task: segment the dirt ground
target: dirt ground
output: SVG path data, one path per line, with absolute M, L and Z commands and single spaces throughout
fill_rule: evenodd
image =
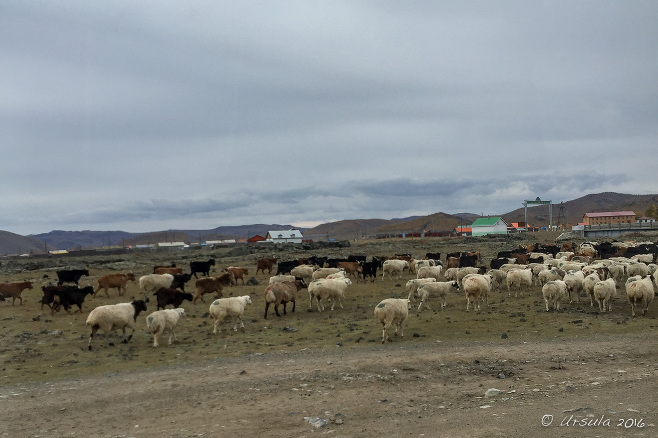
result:
M 2 387 L 0 397 L 0 434 L 11 437 L 161 437 L 232 436 L 307 437 L 314 436 L 353 437 L 386 436 L 553 437 L 649 437 L 656 436 L 658 373 L 656 341 L 638 334 L 554 341 L 512 342 L 504 346 L 478 342 L 405 344 L 399 341 L 357 350 L 341 349 L 253 355 L 248 357 L 224 358 L 188 365 L 110 374 L 105 376 Z M 499 389 L 496 396 L 484 396 L 489 389 Z
M 415 311 L 405 324 L 405 337 L 380 345 L 381 332 L 372 321 L 372 307 L 381 299 L 400 292 L 408 278 L 353 284 L 344 309 L 322 314 L 306 311 L 304 299 L 298 312 L 281 318 L 262 319 L 262 303 L 249 306 L 246 330 L 235 333 L 227 328 L 213 336 L 205 305 L 184 304 L 186 316 L 174 345 L 154 348 L 140 315 L 139 329 L 131 343 L 109 346 L 101 336 L 90 353 L 87 348 L 86 314 L 95 306 L 139 296 L 138 286 L 131 284 L 125 297 L 92 297 L 82 313 L 43 313 L 38 304 L 41 286 L 48 283 L 61 263 L 74 263 L 62 258 L 41 266 L 29 260 L 2 262 L 4 280 L 36 280 L 35 290 L 25 291 L 25 305 L 0 304 L 0 437 L 313 437 L 367 437 L 384 435 L 394 437 L 655 437 L 658 414 L 658 349 L 655 302 L 645 317 L 632 318 L 622 296 L 618 297 L 613 312 L 601 315 L 586 302 L 570 304 L 559 312 L 545 312 L 538 287 L 521 299 L 510 299 L 499 293 L 481 313 L 466 313 L 463 296 L 454 293 L 445 311 Z M 471 239 L 466 241 L 422 240 L 415 242 L 374 242 L 343 249 L 346 253 L 359 252 L 370 255 L 398 251 L 422 254 L 438 247 L 442 252 L 479 248 L 490 258 L 497 250 L 516 245 L 516 240 Z M 86 259 L 94 279 L 110 270 L 130 269 L 142 276 L 155 264 L 175 261 L 186 267 L 189 260 L 156 259 L 141 256 Z M 219 266 L 243 264 L 253 267 L 258 254 L 217 254 Z M 256 300 L 263 290 L 237 286 L 230 293 L 251 293 Z M 282 259 L 298 256 L 303 252 L 283 254 Z M 268 274 L 255 276 L 264 285 Z

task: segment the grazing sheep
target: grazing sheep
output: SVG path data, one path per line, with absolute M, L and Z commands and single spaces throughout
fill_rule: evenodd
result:
M 390 279 L 392 279 L 396 274 L 398 279 L 400 279 L 402 273 L 405 269 L 409 269 L 409 262 L 405 260 L 394 259 L 390 259 L 384 261 L 382 268 L 382 280 L 388 272 Z
M 501 286 L 506 280 L 507 272 L 503 271 L 499 269 L 490 269 L 487 273 L 492 276 L 492 280 L 491 291 L 500 291 Z
M 341 271 L 341 269 L 337 268 L 319 268 L 313 272 L 311 277 L 313 281 L 314 280 L 326 278 L 328 275 L 335 274 Z
M 217 334 L 219 325 L 226 317 L 235 317 L 235 325 L 233 330 L 237 332 L 237 325 L 239 320 L 241 328 L 245 328 L 242 319 L 246 305 L 252 303 L 251 297 L 248 294 L 243 296 L 223 298 L 214 300 L 209 309 L 209 313 L 214 319 L 214 328 L 213 333 Z
M 555 310 L 559 312 L 561 300 L 567 296 L 568 292 L 568 287 L 566 282 L 558 279 L 559 280 L 551 280 L 546 282 L 542 287 L 542 293 L 546 306 L 546 311 L 549 312 L 549 306 Z
M 389 298 L 381 301 L 374 309 L 374 316 L 381 324 L 383 328 L 382 333 L 382 344 L 386 342 L 389 338 L 386 330 L 394 324 L 396 325 L 395 336 L 400 332 L 400 338 L 404 337 L 403 334 L 402 324 L 407 317 L 411 305 L 409 299 L 403 299 Z
M 567 288 L 569 295 L 569 303 L 573 302 L 573 297 L 575 296 L 577 302 L 579 302 L 580 293 L 583 289 L 583 284 L 585 277 L 584 273 L 581 271 L 571 271 L 564 275 L 563 281 L 567 284 Z
M 222 296 L 223 287 L 231 285 L 234 283 L 232 273 L 227 272 L 215 277 L 203 277 L 196 280 L 195 287 L 195 294 L 193 300 L 193 304 L 196 304 L 197 299 L 201 299 L 204 303 L 203 295 L 214 292 L 216 292 L 217 298 Z
M 593 294 L 594 298 L 599 305 L 599 310 L 602 312 L 606 312 L 606 307 L 608 312 L 611 311 L 611 300 L 615 297 L 616 293 L 616 285 L 614 279 L 610 278 L 609 279 L 603 280 L 596 283 L 593 288 Z
M 335 279 L 348 278 L 349 275 L 348 275 L 346 271 L 342 270 L 333 274 L 330 274 L 325 277 L 327 279 Z
M 540 284 L 543 287 L 547 282 L 552 281 L 559 280 L 563 280 L 566 273 L 564 270 L 557 268 L 553 268 L 549 270 L 544 270 L 540 272 L 537 276 Z
M 444 272 L 444 276 L 446 280 L 458 281 L 458 277 L 459 269 L 458 267 L 456 268 L 447 268 Z
M 636 276 L 634 277 L 630 277 L 625 284 L 628 300 L 631 306 L 632 316 L 636 316 L 635 311 L 636 307 L 642 310 L 642 316 L 647 312 L 649 304 L 651 303 L 655 296 L 653 280 L 656 279 L 649 276 L 642 277 Z
M 589 298 L 589 306 L 594 308 L 594 285 L 602 280 L 598 273 L 594 272 L 594 273 L 587 275 L 583 281 L 583 289 Z
M 463 288 L 463 280 L 467 275 L 472 274 L 485 274 L 483 273 L 487 271 L 486 270 L 485 268 L 480 268 L 467 266 L 467 267 L 460 267 L 457 276 L 457 280 L 460 286 Z
M 432 282 L 423 284 L 418 287 L 416 293 L 420 299 L 420 303 L 418 307 L 419 311 L 424 303 L 428 309 L 433 310 L 426 303 L 430 297 L 435 297 L 441 299 L 441 309 L 445 308 L 447 304 L 447 296 L 449 291 L 453 289 L 458 290 L 460 285 L 454 279 L 453 281 L 439 282 Z
M 0 283 L 0 293 L 6 298 L 12 297 L 12 305 L 13 307 L 16 298 L 20 299 L 20 304 L 23 304 L 22 292 L 26 289 L 33 289 L 33 284 L 29 281 L 24 281 L 22 282 Z
M 296 307 L 296 296 L 298 291 L 307 287 L 303 279 L 296 279 L 295 281 L 287 282 L 277 282 L 270 285 L 265 289 L 265 309 L 264 318 L 267 319 L 268 310 L 271 303 L 274 305 L 274 309 L 277 316 L 281 316 L 278 310 L 278 305 L 283 304 L 283 314 L 286 315 L 286 305 L 288 302 L 292 302 L 292 312 L 294 312 Z
M 428 278 L 433 278 L 439 281 L 442 274 L 443 268 L 442 266 L 421 266 L 417 272 L 417 279 Z
M 417 292 L 417 291 L 420 286 L 428 283 L 432 283 L 438 281 L 434 278 L 424 278 L 420 279 L 412 279 L 408 281 L 405 286 L 408 294 L 408 299 L 413 302 Z
M 279 282 L 290 282 L 295 281 L 296 277 L 293 275 L 277 275 L 275 276 L 271 276 L 269 280 L 269 285 Z
M 175 308 L 179 308 L 184 300 L 193 301 L 193 294 L 186 292 L 182 292 L 176 289 L 168 288 L 161 288 L 153 294 L 156 296 L 157 306 L 157 310 L 161 309 L 159 308 L 165 309 L 167 305 L 171 305 Z
M 649 275 L 649 270 L 648 266 L 644 263 L 640 262 L 636 262 L 634 263 L 630 263 L 626 268 L 626 272 L 628 277 L 637 276 L 641 276 L 641 277 Z
M 314 265 L 301 265 L 294 267 L 291 271 L 292 276 L 303 278 L 306 284 L 309 284 L 312 280 L 313 272 L 318 268 Z
M 174 280 L 174 276 L 171 274 L 147 274 L 140 277 L 139 282 L 140 290 L 142 290 L 145 295 L 155 292 L 161 288 L 170 288 Z
M 172 336 L 175 341 L 176 339 L 174 329 L 181 317 L 185 316 L 185 312 L 183 308 L 158 310 L 148 315 L 146 319 L 147 327 L 154 339 L 153 346 L 158 347 L 160 338 L 165 331 L 168 331 L 170 335 L 167 343 L 172 344 Z
M 121 303 L 96 307 L 89 314 L 86 323 L 91 329 L 88 346 L 89 351 L 92 349 L 91 341 L 95 333 L 100 329 L 109 335 L 112 332 L 118 329 L 122 329 L 123 335 L 122 342 L 126 343 L 131 339 L 135 329 L 135 322 L 140 312 L 147 310 L 145 301 L 141 300 L 137 300 L 129 303 Z M 126 338 L 126 327 L 132 330 L 130 335 Z M 110 341 L 109 346 L 115 345 Z
M 484 274 L 468 274 L 463 278 L 462 283 L 467 302 L 466 310 L 468 313 L 470 304 L 473 303 L 474 310 L 479 311 L 480 307 L 479 302 L 481 298 L 488 304 L 488 295 L 491 290 L 491 286 L 493 279 L 492 275 Z
M 311 298 L 316 297 L 317 303 L 318 311 L 324 311 L 324 306 L 321 302 L 324 298 L 332 301 L 331 310 L 334 310 L 335 302 L 337 299 L 342 309 L 343 308 L 340 298 L 344 298 L 344 293 L 348 286 L 352 284 L 351 280 L 348 277 L 343 279 L 321 279 L 312 281 L 308 286 L 309 294 Z
M 626 271 L 626 265 L 616 263 L 612 263 L 607 266 L 607 269 L 610 277 L 614 278 L 617 286 L 622 285 L 627 274 Z
M 514 289 L 515 293 L 515 297 L 518 297 L 519 293 L 523 296 L 523 288 L 531 288 L 533 281 L 532 271 L 526 269 L 510 270 L 507 275 L 506 280 L 508 291 L 508 296 L 511 296 L 511 293 Z
M 98 286 L 93 295 L 95 297 L 100 290 L 104 289 L 107 297 L 109 297 L 108 289 L 114 288 L 118 288 L 118 295 L 121 296 L 126 292 L 126 286 L 128 281 L 132 281 L 133 283 L 137 280 L 133 272 L 126 273 L 121 273 L 107 274 L 102 276 L 98 278 Z

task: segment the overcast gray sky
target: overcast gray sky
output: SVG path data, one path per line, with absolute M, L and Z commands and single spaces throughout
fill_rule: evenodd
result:
M 286 223 L 304 226 L 344 219 L 402 217 L 440 212 L 499 214 L 521 207 L 524 199 L 549 199 L 556 203 L 603 191 L 638 194 L 657 193 L 658 105 L 658 7 L 657 1 L 268 1 L 57 1 L 1 0 L 0 5 L 0 185 L 1 203 L 0 230 L 32 235 L 53 230 L 120 230 L 138 232 L 171 229 L 208 229 L 223 225 Z

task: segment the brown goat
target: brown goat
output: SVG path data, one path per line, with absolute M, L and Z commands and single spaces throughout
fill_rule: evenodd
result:
M 179 275 L 183 273 L 183 269 L 179 267 L 156 267 L 154 270 L 153 274 L 166 274 Z
M 98 278 L 98 286 L 93 295 L 95 297 L 98 292 L 103 288 L 108 298 L 109 298 L 108 289 L 117 288 L 119 296 L 122 296 L 126 291 L 126 287 L 127 281 L 131 281 L 134 283 L 136 280 L 135 275 L 131 272 L 126 273 L 122 273 L 108 274 L 102 276 Z
M 232 266 L 225 268 L 225 272 L 229 272 L 233 274 L 235 283 L 237 284 L 237 280 L 239 279 L 242 281 L 243 285 L 245 284 L 244 275 L 249 275 L 249 272 L 247 268 L 243 267 L 235 267 Z
M 33 289 L 33 284 L 29 281 L 24 281 L 22 282 L 0 283 L 0 293 L 6 298 L 12 297 L 12 305 L 13 307 L 16 298 L 20 299 L 20 304 L 23 305 L 23 299 L 21 295 L 24 289 Z
M 216 277 L 204 277 L 197 280 L 195 284 L 195 295 L 193 299 L 193 304 L 196 304 L 197 298 L 206 303 L 202 296 L 208 293 L 216 292 L 219 299 L 222 295 L 223 287 L 231 285 L 235 283 L 232 273 L 228 272 Z

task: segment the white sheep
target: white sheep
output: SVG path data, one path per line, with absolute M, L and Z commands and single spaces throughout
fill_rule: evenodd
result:
M 417 279 L 429 278 L 433 278 L 437 281 L 441 280 L 439 279 L 442 274 L 443 266 L 421 266 L 417 271 Z
M 402 273 L 405 269 L 409 270 L 409 263 L 405 260 L 394 259 L 390 259 L 384 261 L 382 268 L 382 280 L 388 272 L 391 279 L 395 276 L 400 280 Z
M 594 303 L 594 293 L 593 289 L 595 284 L 602 280 L 598 273 L 593 273 L 585 277 L 582 284 L 583 290 L 586 294 L 586 295 L 590 297 L 590 307 L 593 307 Z
M 244 324 L 242 320 L 246 305 L 252 303 L 251 297 L 248 294 L 243 296 L 223 298 L 214 300 L 209 307 L 209 313 L 214 319 L 214 328 L 213 333 L 217 334 L 219 325 L 226 317 L 235 317 L 234 331 L 237 331 L 238 320 L 240 323 L 240 327 L 244 329 Z
M 174 329 L 181 317 L 185 316 L 185 312 L 183 308 L 158 310 L 147 316 L 146 320 L 147 328 L 153 335 L 153 346 L 158 347 L 160 338 L 166 330 L 170 334 L 168 343 L 172 344 L 172 336 L 175 341 L 176 339 Z
M 458 281 L 458 278 L 459 268 L 447 268 L 444 272 L 444 276 L 446 280 Z
M 312 273 L 312 280 L 322 279 L 327 277 L 328 275 L 335 274 L 341 271 L 341 269 L 337 268 L 319 268 Z
M 627 272 L 628 277 L 637 276 L 645 276 L 649 275 L 649 270 L 648 266 L 644 263 L 640 262 L 635 262 L 629 264 L 626 269 L 626 274 Z
M 567 288 L 569 295 L 569 303 L 573 302 L 573 296 L 575 296 L 577 302 L 579 302 L 580 293 L 583 289 L 583 284 L 585 276 L 582 271 L 571 271 L 564 275 L 563 281 L 567 284 Z
M 496 290 L 500 290 L 500 288 L 505 281 L 506 281 L 507 274 L 508 273 L 499 269 L 492 269 L 487 272 L 487 274 L 491 275 L 493 280 L 492 283 L 492 291 Z
M 606 307 L 608 312 L 612 310 L 611 303 L 616 294 L 616 286 L 615 282 L 613 278 L 609 278 L 598 282 L 594 284 L 593 292 L 594 298 L 599 305 L 599 310 L 602 312 L 606 312 Z
M 277 275 L 275 276 L 271 276 L 268 284 L 271 285 L 278 282 L 294 282 L 295 280 L 295 276 L 293 275 Z
M 139 280 L 140 290 L 144 291 L 145 294 L 149 294 L 155 292 L 161 288 L 170 288 L 173 282 L 174 278 L 172 274 L 149 274 L 142 276 Z
M 324 298 L 332 301 L 331 311 L 333 310 L 337 299 L 342 309 L 343 307 L 340 299 L 345 297 L 344 296 L 345 291 L 352 283 L 349 278 L 335 279 L 325 279 L 313 280 L 308 286 L 308 290 L 312 301 L 313 297 L 316 297 L 317 303 L 318 311 L 324 311 L 324 306 L 321 302 Z
M 405 285 L 409 300 L 413 302 L 418 288 L 422 285 L 438 281 L 434 278 L 423 278 L 421 279 L 412 279 L 407 281 L 406 285 Z
M 303 278 L 306 284 L 309 284 L 312 280 L 313 271 L 317 270 L 317 266 L 313 265 L 300 265 L 295 267 L 291 271 L 291 275 L 298 277 Z
M 126 343 L 131 339 L 134 332 L 136 319 L 140 312 L 147 310 L 145 301 L 141 300 L 138 300 L 127 303 L 121 303 L 110 305 L 105 305 L 97 307 L 89 313 L 86 323 L 91 329 L 88 346 L 89 351 L 92 349 L 91 343 L 94 335 L 99 329 L 103 330 L 108 335 L 117 329 L 121 329 L 123 333 L 122 343 Z M 132 330 L 129 336 L 126 338 L 126 327 Z M 109 346 L 115 345 L 110 341 Z
M 653 263 L 654 259 L 654 255 L 650 253 L 646 254 L 637 254 L 630 257 L 630 260 L 644 263 L 648 265 L 648 264 Z
M 635 317 L 635 311 L 636 307 L 640 308 L 643 316 L 647 312 L 649 304 L 653 301 L 655 294 L 651 275 L 643 277 L 636 276 L 634 277 L 630 277 L 625 284 L 627 296 L 632 310 L 632 316 Z
M 544 270 L 538 273 L 537 277 L 541 286 L 544 286 L 547 282 L 552 281 L 559 280 L 563 280 L 565 275 L 565 271 L 561 269 L 557 268 L 553 268 L 549 270 Z
M 447 304 L 447 295 L 451 289 L 459 290 L 459 284 L 455 280 L 451 281 L 426 283 L 419 286 L 415 294 L 421 299 L 418 308 L 419 311 L 424 303 L 427 308 L 431 310 L 431 309 L 426 303 L 430 297 L 436 297 L 441 299 L 441 309 L 445 308 Z
M 474 274 L 480 274 L 480 268 L 474 267 L 462 267 L 461 269 L 460 267 L 457 276 L 457 280 L 461 287 L 463 288 L 463 280 L 467 275 Z
M 381 324 L 383 328 L 382 335 L 382 343 L 385 343 L 389 338 L 387 330 L 391 325 L 395 324 L 396 326 L 395 336 L 400 332 L 400 337 L 403 338 L 403 333 L 402 324 L 407 317 L 411 305 L 409 299 L 403 299 L 389 298 L 381 301 L 374 309 L 374 316 Z
M 533 283 L 533 278 L 532 271 L 527 269 L 519 269 L 515 270 L 510 270 L 507 274 L 506 280 L 508 292 L 508 296 L 510 296 L 513 289 L 515 292 L 515 297 L 518 297 L 519 293 L 523 296 L 523 288 L 530 288 Z
M 493 279 L 492 275 L 484 274 L 468 274 L 462 279 L 462 284 L 467 302 L 466 310 L 468 313 L 470 304 L 473 303 L 474 310 L 479 311 L 480 307 L 479 303 L 480 299 L 484 300 L 488 304 L 488 295 L 491 290 L 491 286 Z
M 568 287 L 566 282 L 558 279 L 559 280 L 551 280 L 546 282 L 542 287 L 542 293 L 546 306 L 546 311 L 549 312 L 549 306 L 555 310 L 559 312 L 561 300 L 567 296 L 568 292 Z

